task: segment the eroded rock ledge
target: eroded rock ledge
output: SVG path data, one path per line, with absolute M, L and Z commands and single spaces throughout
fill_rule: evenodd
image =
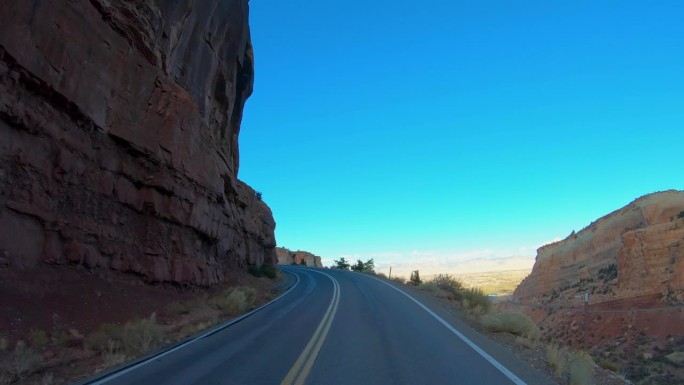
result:
M 247 0 L 161 1 L 58 0 L 47 2 L 11 2 L 0 8 L 0 230 L 0 267 L 29 269 L 40 263 L 77 264 L 92 268 L 105 268 L 144 275 L 147 280 L 208 285 L 224 280 L 226 271 L 250 264 L 276 263 L 274 231 L 275 225 L 271 212 L 250 187 L 238 180 L 238 137 L 243 106 L 253 89 L 253 56 L 249 33 Z
M 513 296 L 515 300 L 530 303 L 542 303 L 562 299 L 569 301 L 578 298 L 578 293 L 591 292 L 592 303 L 654 295 L 666 302 L 684 302 L 684 210 L 684 191 L 671 190 L 641 197 L 625 207 L 597 220 L 578 233 L 573 233 L 564 240 L 540 248 L 532 272 L 518 287 Z
M 276 247 L 276 253 L 279 265 L 288 265 L 295 264 L 299 265 L 303 262 L 310 267 L 323 267 L 321 257 L 305 251 L 292 251 L 286 248 L 280 247 Z

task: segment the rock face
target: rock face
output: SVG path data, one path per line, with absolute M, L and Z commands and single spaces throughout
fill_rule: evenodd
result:
M 301 264 L 303 260 L 307 266 L 312 267 L 323 267 L 320 257 L 305 251 L 299 251 L 293 252 L 288 249 L 280 247 L 276 247 L 276 253 L 278 261 L 278 264 L 282 265 Z
M 40 263 L 73 264 L 140 274 L 148 280 L 208 285 L 222 281 L 226 271 L 250 264 L 276 263 L 274 224 L 271 212 L 250 187 L 238 180 L 238 136 L 244 103 L 253 90 L 253 58 L 248 21 L 248 0 L 140 0 L 59 0 L 51 1 L 12 1 L 0 7 L 0 204 L 0 266 L 28 270 Z
M 578 233 L 572 234 L 564 240 L 540 248 L 531 274 L 518 286 L 513 296 L 514 300 L 526 302 L 544 302 L 553 297 L 569 300 L 576 297 L 577 293 L 591 292 L 592 303 L 610 300 L 652 295 L 673 301 L 684 302 L 684 192 L 672 190 L 641 197 L 627 206 L 596 221 Z
M 516 289 L 510 301 L 502 305 L 526 313 L 541 326 L 544 338 L 591 352 L 623 367 L 630 378 L 639 379 L 641 365 L 646 364 L 645 357 L 656 357 L 663 362 L 665 353 L 684 343 L 684 338 L 674 340 L 671 336 L 684 336 L 684 192 L 672 190 L 645 196 L 591 224 L 581 231 L 559 242 L 540 248 L 532 271 Z M 588 293 L 589 302 L 583 301 Z M 679 369 L 669 367 L 674 373 Z

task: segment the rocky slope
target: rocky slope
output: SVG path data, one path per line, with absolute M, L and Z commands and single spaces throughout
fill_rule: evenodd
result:
M 270 210 L 247 185 L 238 180 L 238 137 L 243 106 L 253 87 L 253 57 L 248 24 L 248 0 L 209 0 L 205 1 L 145 0 L 58 0 L 46 2 L 12 1 L 0 7 L 0 227 L 0 266 L 12 269 L 31 269 L 41 263 L 75 265 L 135 273 L 152 282 L 172 282 L 208 285 L 223 281 L 227 271 L 250 264 L 276 263 L 274 223 Z
M 590 291 L 592 303 L 609 300 L 630 298 L 648 295 L 656 295 L 665 300 L 684 303 L 684 192 L 672 190 L 641 197 L 625 207 L 599 219 L 578 233 L 572 234 L 564 240 L 540 248 L 531 274 L 519 285 L 514 294 L 514 299 L 520 301 L 543 302 L 553 297 L 571 300 L 577 292 Z
M 305 251 L 297 251 L 293 252 L 288 249 L 280 247 L 276 247 L 276 253 L 278 260 L 278 264 L 282 265 L 301 264 L 303 260 L 307 266 L 312 267 L 323 267 L 320 257 Z
M 680 383 L 684 375 L 684 367 L 675 360 L 684 355 L 684 192 L 672 190 L 645 196 L 591 224 L 581 231 L 559 242 L 540 248 L 532 272 L 516 289 L 510 302 L 501 305 L 528 313 L 541 326 L 544 339 L 591 352 L 596 359 L 615 367 L 637 384 L 665 383 Z M 588 303 L 584 303 L 584 294 L 590 295 Z

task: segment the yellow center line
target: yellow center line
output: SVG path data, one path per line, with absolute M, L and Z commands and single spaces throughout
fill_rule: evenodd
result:
M 339 284 L 333 277 L 325 273 L 311 270 L 314 272 L 327 276 L 333 283 L 334 291 L 330 304 L 319 325 L 306 346 L 280 385 L 302 385 L 308 376 L 328 333 L 337 310 L 340 294 Z

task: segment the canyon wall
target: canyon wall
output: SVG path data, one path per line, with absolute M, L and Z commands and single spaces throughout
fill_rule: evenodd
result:
M 51 1 L 12 1 L 0 7 L 0 220 L 0 268 L 30 269 L 41 263 L 85 266 L 138 274 L 151 282 L 170 282 L 208 285 L 223 281 L 227 271 L 251 264 L 276 263 L 274 230 L 275 224 L 268 206 L 257 197 L 254 190 L 236 178 L 239 166 L 238 137 L 244 103 L 253 90 L 253 57 L 248 20 L 248 0 L 119 0 L 59 0 Z
M 673 190 L 645 196 L 636 200 L 625 207 L 599 219 L 578 233 L 573 233 L 566 239 L 540 248 L 531 274 L 525 278 L 515 291 L 512 299 L 523 302 L 546 302 L 554 297 L 572 301 L 579 293 L 590 292 L 593 303 L 610 300 L 656 295 L 664 300 L 684 302 L 684 192 Z
M 313 267 L 323 267 L 322 262 L 320 257 L 308 252 L 302 251 L 297 251 L 293 252 L 288 249 L 280 247 L 276 247 L 276 253 L 278 260 L 278 264 L 282 265 L 301 264 L 303 260 L 306 266 Z

